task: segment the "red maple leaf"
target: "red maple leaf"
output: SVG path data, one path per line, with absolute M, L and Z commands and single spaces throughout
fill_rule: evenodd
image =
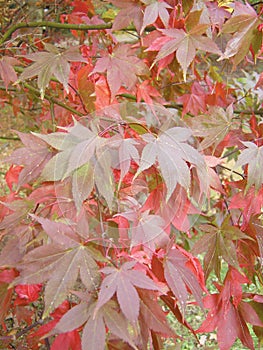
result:
M 250 282 L 247 278 L 242 275 L 235 269 L 231 268 L 228 272 L 225 278 L 223 287 L 218 286 L 220 293 L 209 295 L 204 298 L 204 306 L 210 309 L 210 310 L 206 319 L 201 326 L 196 332 L 210 332 L 217 329 L 218 342 L 220 350 L 226 350 L 230 349 L 237 337 L 241 340 L 242 344 L 252 350 L 254 349 L 253 341 L 248 328 L 247 323 L 262 327 L 263 323 L 259 318 L 252 306 L 242 300 L 242 284 Z
M 121 309 L 126 318 L 131 321 L 136 321 L 139 315 L 139 305 L 140 301 L 138 293 L 135 287 L 144 288 L 142 289 L 158 290 L 159 288 L 152 280 L 141 271 L 133 269 L 137 262 L 131 261 L 132 262 L 127 262 L 118 269 L 111 267 L 106 267 L 101 270 L 107 275 L 102 282 L 98 298 L 98 301 L 95 309 L 95 313 L 105 304 L 111 299 L 116 292 L 118 301 Z
M 150 105 L 152 105 L 154 101 L 152 100 L 154 99 L 159 102 L 162 100 L 160 92 L 153 86 L 151 84 L 149 80 L 145 80 L 139 85 L 138 85 L 136 98 L 137 96 L 137 102 L 139 102 L 143 101 Z
M 194 115 L 196 115 L 200 112 L 205 112 L 206 110 L 206 92 L 198 82 L 194 82 L 192 86 L 191 87 L 191 93 L 187 94 L 185 94 L 177 99 L 177 102 L 182 103 L 183 103 L 183 107 L 182 116 L 183 116 L 189 112 Z
M 114 21 L 112 28 L 114 30 L 119 30 L 125 28 L 126 28 L 133 22 L 134 25 L 138 33 L 139 33 L 142 27 L 143 19 L 143 15 L 140 4 L 140 1 L 136 0 L 128 0 L 124 1 L 120 0 L 111 0 L 110 2 L 121 9 L 115 18 Z
M 243 230 L 247 225 L 249 222 L 251 216 L 258 214 L 262 212 L 263 200 L 263 187 L 257 192 L 256 192 L 254 187 L 251 187 L 246 194 L 243 191 L 238 193 L 232 197 L 229 207 L 229 209 L 238 209 L 242 210 L 242 213 L 244 221 L 242 225 Z
M 148 69 L 145 63 L 135 55 L 129 45 L 124 44 L 120 44 L 115 47 L 112 53 L 98 59 L 94 69 L 91 74 L 107 72 L 107 80 L 111 93 L 111 98 L 114 98 L 121 86 L 125 86 L 129 90 L 133 88 L 137 82 L 137 75 L 145 75 L 148 73 Z
M 5 56 L 0 59 L 0 75 L 3 81 L 6 88 L 7 89 L 10 82 L 15 82 L 17 79 L 17 75 L 13 67 L 15 65 L 19 65 L 20 63 L 18 60 L 12 57 Z
M 33 285 L 19 285 L 15 287 L 15 291 L 17 295 L 17 297 L 15 301 L 14 300 L 14 305 L 27 305 L 32 302 L 38 299 L 40 291 L 41 291 L 42 287 L 42 285 L 40 284 L 35 284 Z

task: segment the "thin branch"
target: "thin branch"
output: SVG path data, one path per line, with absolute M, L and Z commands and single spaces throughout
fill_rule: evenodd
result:
M 83 109 L 87 115 L 89 112 L 87 110 L 81 95 L 80 94 L 72 85 L 73 84 L 68 83 L 69 86 L 75 93 L 79 98 L 81 104 Z
M 52 103 L 57 105 L 71 112 L 76 115 L 80 116 L 84 116 L 85 114 L 82 113 L 67 105 L 56 99 L 45 94 L 44 97 L 49 103 Z M 24 83 L 23 86 L 35 94 L 39 97 L 40 95 L 40 91 L 29 84 L 28 83 Z
M 50 343 L 48 338 L 45 338 L 45 342 L 46 348 L 48 350 L 50 350 Z
M 23 329 L 15 334 L 15 338 L 17 339 L 19 338 L 25 334 L 32 329 L 37 327 L 38 326 L 43 324 L 43 320 L 41 319 L 37 321 Z
M 5 33 L 0 40 L 0 45 L 1 45 L 10 38 L 15 31 L 22 28 L 39 28 L 43 27 L 60 29 L 77 30 L 83 31 L 96 30 L 100 30 L 111 29 L 112 27 L 112 23 L 101 24 L 97 25 L 75 24 L 62 23 L 56 22 L 42 21 L 38 21 L 36 22 L 31 22 L 25 23 L 27 22 L 18 23 L 8 29 Z
M 16 141 L 20 141 L 20 138 L 16 137 L 10 137 L 0 136 L 0 140 L 9 140 Z
M 242 114 L 249 115 L 253 114 L 263 116 L 263 109 L 258 109 L 260 110 L 234 110 L 234 113 L 237 114 Z
M 230 169 L 230 168 L 220 164 L 218 164 L 217 167 L 219 167 L 235 174 L 243 178 L 244 179 L 246 179 L 246 176 L 245 176 L 239 172 L 235 171 L 236 170 Z

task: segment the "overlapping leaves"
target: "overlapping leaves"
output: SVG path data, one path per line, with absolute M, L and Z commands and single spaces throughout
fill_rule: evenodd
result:
M 205 182 L 206 176 L 206 168 L 204 160 L 200 153 L 197 150 L 187 143 L 191 136 L 191 132 L 189 129 L 178 127 L 174 127 L 164 132 L 160 136 L 156 137 L 151 134 L 147 134 L 143 135 L 143 139 L 146 141 L 146 145 L 143 150 L 137 174 L 151 167 L 158 160 L 159 167 L 163 178 L 167 188 L 167 199 L 169 199 L 178 183 L 185 189 L 189 189 L 191 181 L 191 176 L 189 167 L 187 163 L 188 162 L 195 166 L 199 173 L 201 182 Z
M 26 55 L 26 58 L 35 62 L 32 65 L 26 68 L 20 76 L 18 81 L 23 81 L 31 78 L 36 76 L 38 77 L 37 81 L 38 87 L 40 91 L 41 97 L 43 99 L 46 87 L 48 86 L 49 82 L 54 75 L 62 85 L 67 92 L 69 91 L 69 87 L 68 83 L 70 71 L 70 66 L 69 62 L 73 61 L 84 62 L 86 63 L 86 61 L 79 52 L 79 47 L 71 47 L 64 51 L 60 51 L 56 46 L 46 43 L 45 46 L 46 51 L 33 53 Z
M 123 313 L 127 319 L 133 322 L 138 319 L 140 303 L 138 293 L 135 287 L 152 290 L 158 290 L 159 288 L 151 279 L 142 272 L 133 268 L 137 262 L 132 261 L 126 263 L 119 269 L 112 267 L 106 267 L 101 270 L 103 273 L 107 275 L 102 282 L 98 298 L 98 302 L 96 306 L 95 313 L 105 304 L 111 299 L 116 292 L 118 301 L 121 309 Z
M 218 278 L 220 278 L 221 264 L 221 258 L 231 266 L 237 269 L 239 268 L 238 258 L 235 244 L 234 241 L 250 238 L 236 227 L 232 226 L 229 222 L 229 218 L 227 218 L 219 228 L 215 226 L 206 224 L 201 226 L 202 231 L 206 233 L 196 242 L 193 248 L 192 253 L 196 255 L 205 252 L 204 263 L 204 267 L 205 277 L 207 278 L 212 270 L 214 270 Z
M 184 79 L 186 79 L 187 70 L 190 65 L 194 59 L 196 55 L 196 50 L 201 50 L 217 54 L 220 54 L 220 50 L 212 39 L 204 35 L 208 27 L 207 25 L 203 24 L 198 24 L 187 32 L 182 29 L 165 29 L 159 30 L 163 33 L 163 37 L 156 39 L 152 44 L 147 50 L 150 51 L 158 51 L 154 64 L 170 55 L 175 53 L 177 60 L 182 68 L 183 72 Z
M 46 316 L 63 302 L 66 298 L 69 292 L 74 286 L 79 275 L 87 290 L 91 291 L 97 288 L 100 278 L 98 267 L 94 258 L 93 250 L 82 244 L 80 235 L 69 225 L 61 222 L 55 222 L 39 217 L 35 217 L 51 240 L 51 243 L 43 245 L 32 250 L 25 255 L 19 267 L 20 272 L 20 276 L 15 280 L 14 284 L 33 284 L 46 282 L 44 297 L 45 303 L 45 314 Z

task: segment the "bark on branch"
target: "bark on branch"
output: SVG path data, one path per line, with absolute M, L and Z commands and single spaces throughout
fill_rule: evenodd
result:
M 42 27 L 62 29 L 75 30 L 85 31 L 94 30 L 100 30 L 111 29 L 112 27 L 112 23 L 108 23 L 96 25 L 76 24 L 61 23 L 57 22 L 42 21 L 38 21 L 36 22 L 31 22 L 25 23 L 27 22 L 18 23 L 8 29 L 5 33 L 0 40 L 0 45 L 1 45 L 9 39 L 16 30 L 23 28 L 40 28 Z

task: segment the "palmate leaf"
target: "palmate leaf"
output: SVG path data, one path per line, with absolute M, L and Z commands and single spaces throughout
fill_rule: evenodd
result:
M 133 222 L 131 232 L 132 239 L 131 240 L 131 247 L 137 246 L 141 244 L 146 247 L 153 251 L 158 248 L 165 245 L 169 241 L 169 237 L 165 232 L 166 223 L 162 217 L 158 215 L 149 214 L 149 209 L 137 217 L 135 221 Z
M 17 75 L 13 67 L 14 65 L 18 65 L 21 63 L 16 59 L 12 57 L 4 56 L 0 59 L 0 75 L 4 83 L 6 89 L 7 89 L 10 82 L 15 82 L 17 79 Z
M 47 219 L 39 218 L 34 216 L 41 224 L 43 228 L 48 235 L 52 239 L 52 243 L 44 245 L 32 250 L 25 255 L 19 267 L 20 275 L 14 282 L 14 284 L 31 284 L 47 282 L 45 288 L 44 298 L 45 302 L 45 316 L 49 315 L 60 303 L 66 299 L 70 289 L 72 289 L 79 275 L 86 288 L 90 291 L 96 288 L 100 279 L 98 267 L 93 257 L 94 255 L 93 251 L 80 243 L 80 239 L 75 231 L 69 226 L 60 222 L 53 222 Z
M 106 55 L 103 57 L 98 59 L 92 74 L 96 73 L 100 73 L 107 72 L 107 80 L 111 93 L 111 98 L 113 99 L 117 93 L 121 86 L 125 86 L 129 90 L 133 88 L 137 82 L 138 78 L 137 76 L 144 75 L 148 74 L 148 69 L 145 63 L 135 55 L 129 45 L 123 44 L 116 46 L 111 55 Z
M 154 1 L 150 0 L 143 0 L 142 2 L 147 5 L 144 12 L 142 28 L 141 29 L 140 34 L 143 34 L 142 33 L 146 27 L 147 26 L 154 23 L 157 19 L 159 17 L 165 27 L 168 27 L 169 18 L 169 14 L 168 9 L 173 9 L 170 5 L 165 2 Z
M 41 97 L 43 100 L 46 87 L 47 87 L 52 76 L 55 76 L 58 80 L 63 86 L 68 94 L 69 89 L 68 82 L 70 70 L 70 66 L 69 62 L 73 61 L 84 62 L 88 62 L 82 56 L 79 52 L 79 47 L 72 47 L 66 50 L 61 52 L 58 48 L 50 44 L 45 43 L 45 47 L 46 51 L 29 54 L 24 57 L 31 60 L 35 62 L 30 66 L 26 68 L 20 76 L 18 82 L 24 81 L 38 75 L 37 83 L 41 93 Z
M 255 143 L 251 142 L 241 142 L 247 147 L 245 150 L 241 151 L 241 153 L 238 158 L 235 168 L 246 165 L 248 166 L 248 172 L 247 185 L 246 190 L 250 188 L 250 187 L 254 185 L 255 186 L 255 190 L 258 191 L 261 187 L 263 183 L 263 170 L 262 166 L 263 162 L 263 146 L 258 147 Z
M 118 152 L 118 164 L 116 164 L 116 168 L 119 167 L 121 172 L 120 174 L 120 178 L 119 183 L 121 183 L 124 177 L 128 172 L 130 168 L 131 163 L 132 159 L 135 163 L 139 164 L 139 153 L 136 147 L 137 144 L 138 146 L 138 142 L 130 138 L 125 139 L 117 135 L 116 137 L 112 137 L 109 146 L 113 148 L 114 149 L 116 148 Z
M 100 308 L 108 302 L 113 296 L 116 292 L 118 301 L 121 309 L 126 318 L 131 321 L 135 321 L 138 319 L 139 313 L 140 302 L 138 293 L 135 287 L 146 289 L 155 290 L 159 290 L 159 287 L 148 277 L 142 272 L 132 268 L 135 267 L 136 262 L 133 261 L 124 263 L 119 270 L 113 267 L 106 267 L 101 270 L 103 273 L 107 275 L 102 282 L 101 287 L 98 298 L 98 302 L 96 306 L 95 313 L 96 314 Z
M 188 293 L 187 292 L 187 288 L 189 288 L 197 302 L 201 306 L 203 306 L 202 297 L 202 289 L 197 278 L 194 274 L 186 265 L 188 260 L 184 254 L 177 249 L 170 249 L 168 253 L 165 258 L 164 265 L 164 277 L 175 296 L 177 298 L 182 310 L 183 315 L 184 315 Z
M 242 300 L 242 284 L 250 282 L 247 278 L 239 273 L 237 270 L 231 268 L 227 274 L 223 285 L 220 289 L 220 293 L 209 295 L 204 298 L 204 303 L 206 307 L 210 309 L 206 319 L 201 326 L 196 332 L 211 332 L 217 328 L 217 334 L 219 349 L 222 350 L 227 350 L 231 348 L 236 338 L 239 338 L 244 346 L 252 350 L 254 350 L 254 344 L 247 323 L 261 327 L 263 326 L 262 322 L 253 308 L 250 304 Z
M 179 103 L 183 103 L 183 107 L 182 116 L 189 112 L 198 117 L 199 111 L 204 112 L 205 112 L 206 108 L 206 104 L 205 99 L 206 95 L 205 91 L 202 87 L 198 82 L 194 82 L 192 86 L 191 87 L 191 93 L 180 96 L 177 100 Z
M 117 15 L 114 20 L 112 29 L 115 30 L 119 30 L 125 28 L 126 28 L 133 22 L 136 29 L 139 34 L 140 31 L 142 26 L 143 18 L 140 1 L 138 0 L 126 0 L 125 2 L 121 0 L 110 0 L 112 1 L 107 0 L 110 2 L 116 6 L 116 7 L 121 8 L 121 9 Z
M 147 329 L 148 328 L 157 333 L 162 335 L 166 337 L 175 337 L 175 333 L 171 329 L 168 324 L 165 312 L 162 309 L 158 302 L 158 299 L 154 292 L 150 292 L 142 289 L 139 293 L 140 297 L 140 322 L 142 322 L 143 327 Z
M 219 54 L 221 53 L 215 42 L 211 39 L 204 35 L 209 25 L 203 24 L 198 24 L 187 32 L 182 29 L 164 29 L 160 30 L 164 36 L 155 40 L 152 44 L 146 51 L 158 51 L 157 56 L 153 64 L 155 64 L 159 61 L 176 52 L 176 57 L 178 62 L 182 68 L 183 72 L 184 80 L 186 80 L 187 69 L 194 59 L 196 55 L 196 51 L 200 50 L 212 53 Z
M 78 328 L 86 322 L 83 330 L 82 339 L 82 348 L 92 350 L 105 350 L 106 335 L 106 331 L 105 327 L 107 327 L 110 332 L 130 345 L 133 349 L 137 349 L 132 336 L 129 332 L 131 326 L 123 314 L 118 311 L 118 307 L 114 301 L 110 301 L 101 307 L 94 316 L 94 311 L 96 307 L 96 302 L 91 302 L 90 304 L 82 302 L 71 309 L 62 317 L 51 334 L 68 332 Z
M 107 139 L 102 138 L 96 133 L 92 131 L 88 128 L 75 121 L 74 126 L 64 129 L 68 132 L 58 132 L 47 135 L 33 134 L 43 140 L 58 151 L 46 165 L 41 174 L 44 181 L 60 181 L 70 176 L 72 183 L 72 192 L 74 201 L 77 209 L 80 210 L 83 201 L 88 198 L 95 185 L 100 195 L 104 197 L 110 209 L 112 204 L 115 186 L 113 180 L 111 165 L 111 158 L 109 153 L 103 147 Z
M 169 129 L 162 133 L 157 137 L 155 137 L 151 134 L 144 134 L 142 137 L 146 143 L 146 145 L 143 149 L 139 167 L 136 176 L 140 173 L 154 165 L 157 159 L 161 173 L 167 188 L 167 201 L 170 197 L 178 184 L 187 190 L 189 189 L 191 177 L 189 167 L 187 162 L 195 166 L 199 172 L 201 182 L 206 182 L 206 166 L 203 158 L 197 150 L 187 143 L 191 136 L 191 131 L 188 129 L 180 127 L 175 127 L 170 129 Z
M 193 136 L 204 138 L 200 143 L 200 148 L 205 149 L 213 145 L 215 150 L 217 146 L 234 126 L 233 119 L 234 117 L 232 104 L 225 110 L 220 107 L 216 106 L 210 107 L 207 113 L 203 115 L 198 115 L 190 121 L 190 126 L 193 131 Z
M 212 270 L 214 270 L 217 276 L 220 280 L 221 263 L 221 259 L 222 259 L 231 266 L 237 269 L 239 269 L 236 247 L 234 241 L 241 239 L 249 239 L 249 237 L 237 228 L 229 223 L 229 218 L 226 218 L 221 227 L 217 227 L 212 225 L 205 224 L 200 227 L 205 233 L 195 244 L 191 252 L 195 255 L 205 252 L 204 263 L 204 269 L 206 280 Z
M 251 45 L 256 54 L 261 47 L 262 41 L 262 36 L 259 32 L 258 27 L 262 22 L 262 21 L 254 9 L 248 3 L 244 4 L 239 2 L 235 2 L 235 7 L 234 12 L 232 16 L 224 25 L 222 29 L 222 33 L 234 33 L 233 37 L 228 41 L 225 51 L 221 56 L 219 60 L 228 59 L 233 57 L 233 62 L 236 66 L 243 60 L 245 56 L 248 52 Z
M 52 157 L 52 153 L 47 144 L 40 139 L 34 135 L 17 132 L 17 133 L 25 147 L 17 149 L 7 158 L 4 160 L 7 162 L 12 162 L 13 164 L 22 165 L 24 166 L 23 170 L 20 172 L 18 182 L 18 187 L 31 182 L 31 181 L 36 179 L 41 173 L 43 169 L 46 164 Z

